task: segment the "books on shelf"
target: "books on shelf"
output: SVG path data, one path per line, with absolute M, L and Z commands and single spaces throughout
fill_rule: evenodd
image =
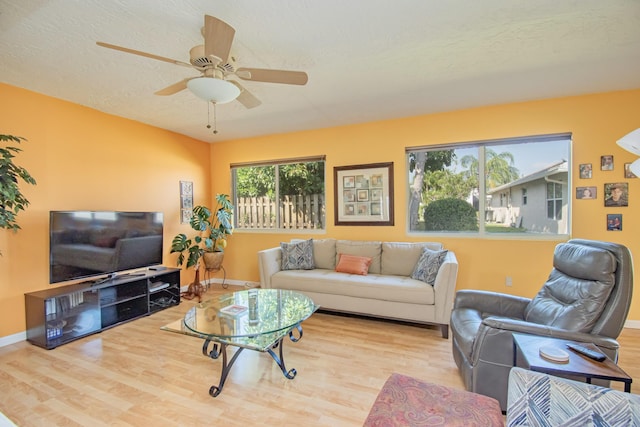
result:
M 164 282 L 160 281 L 156 281 L 149 284 L 149 292 L 153 293 L 154 292 L 164 289 L 168 288 L 171 284 Z

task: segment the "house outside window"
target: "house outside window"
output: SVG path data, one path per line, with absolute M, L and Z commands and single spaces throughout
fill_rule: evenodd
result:
M 569 133 L 452 144 L 406 148 L 409 192 L 408 213 L 409 232 L 471 234 L 481 236 L 517 234 L 521 236 L 568 235 L 570 228 L 569 219 L 570 199 L 567 194 L 571 177 L 570 157 L 571 135 Z M 549 183 L 553 183 L 551 199 L 549 199 L 547 189 Z
M 320 230 L 325 228 L 325 163 L 324 156 L 316 156 L 311 158 L 278 160 L 255 163 L 231 164 L 235 210 L 234 227 L 239 230 Z

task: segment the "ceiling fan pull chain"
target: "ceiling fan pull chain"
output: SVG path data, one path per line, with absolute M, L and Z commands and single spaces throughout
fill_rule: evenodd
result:
M 216 108 L 216 104 L 215 102 L 211 102 L 213 103 L 214 111 L 214 128 L 213 133 L 216 134 L 218 133 L 217 128 L 217 123 Z
M 218 133 L 217 129 L 216 112 L 216 103 L 212 102 L 207 102 L 207 125 L 207 129 L 211 129 L 210 118 L 211 114 L 210 113 L 210 104 L 213 104 L 213 134 L 217 134 Z

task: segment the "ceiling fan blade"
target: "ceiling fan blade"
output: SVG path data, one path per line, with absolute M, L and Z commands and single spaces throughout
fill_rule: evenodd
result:
M 187 82 L 192 79 L 191 78 L 187 78 L 187 79 L 182 80 L 156 92 L 155 91 L 155 95 L 165 96 L 174 94 L 187 88 Z
M 213 56 L 219 59 L 223 62 L 227 61 L 235 33 L 235 29 L 225 22 L 212 16 L 205 15 L 204 37 L 205 55 L 210 58 Z
M 241 84 L 234 80 L 227 80 L 239 88 L 241 92 L 239 96 L 235 99 L 248 109 L 254 108 L 261 105 L 261 101 L 243 87 Z
M 96 44 L 102 47 L 108 48 L 141 56 L 161 61 L 166 62 L 177 65 L 185 66 L 191 68 L 195 68 L 192 64 L 160 56 L 148 53 L 127 48 L 98 41 Z
M 287 84 L 304 85 L 309 81 L 306 72 L 269 69 L 251 68 L 238 68 L 237 75 L 241 78 L 245 80 L 265 82 Z M 246 73 L 250 73 L 247 77 Z

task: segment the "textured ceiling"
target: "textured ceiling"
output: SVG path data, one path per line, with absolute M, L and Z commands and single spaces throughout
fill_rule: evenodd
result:
M 293 0 L 0 0 L 0 81 L 210 142 L 260 135 L 328 127 L 502 103 L 617 90 L 640 88 L 640 0 Z M 307 71 L 310 79 L 306 87 L 244 81 L 243 85 L 263 103 L 259 108 L 247 109 L 237 102 L 217 106 L 217 136 L 207 129 L 207 104 L 186 90 L 167 97 L 153 95 L 156 91 L 185 78 L 199 75 L 194 70 L 96 46 L 97 40 L 188 62 L 190 48 L 202 43 L 203 14 L 215 15 L 235 28 L 236 33 L 231 52 L 239 66 Z

